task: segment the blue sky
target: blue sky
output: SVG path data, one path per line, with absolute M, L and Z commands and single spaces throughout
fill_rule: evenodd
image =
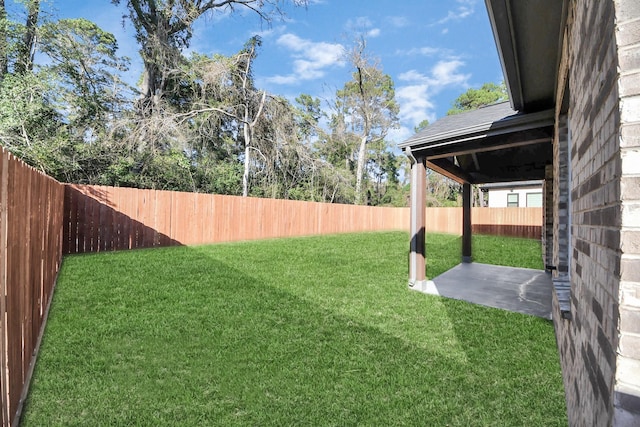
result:
M 414 126 L 425 118 L 432 122 L 446 114 L 453 100 L 470 87 L 478 87 L 487 82 L 500 82 L 503 78 L 485 6 L 483 0 L 310 0 L 308 8 L 285 6 L 286 19 L 275 19 L 271 25 L 263 24 L 253 13 L 238 13 L 231 15 L 219 12 L 200 19 L 196 24 L 190 50 L 205 54 L 219 53 L 229 55 L 237 52 L 252 35 L 259 33 L 264 41 L 254 68 L 257 86 L 292 100 L 302 92 L 327 100 L 350 79 L 351 71 L 342 54 L 360 34 L 367 38 L 367 53 L 378 58 L 383 69 L 395 82 L 397 100 L 400 106 L 401 129 L 394 132 L 390 139 L 400 142 L 412 134 Z M 125 8 L 113 6 L 109 0 L 49 0 L 58 17 L 83 17 L 91 20 L 117 37 L 121 55 L 129 56 L 133 62 L 126 81 L 135 82 L 141 71 L 132 26 L 122 19 Z

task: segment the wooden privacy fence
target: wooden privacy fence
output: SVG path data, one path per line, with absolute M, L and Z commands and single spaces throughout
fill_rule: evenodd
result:
M 62 256 L 62 230 L 64 186 L 21 162 L 2 148 L 0 164 L 0 359 L 1 419 L 2 425 L 7 426 L 16 421 L 24 398 L 35 361 L 34 354 L 38 348 Z
M 83 185 L 67 185 L 65 193 L 64 253 L 78 253 L 174 245 L 192 245 L 243 240 L 350 232 L 385 230 L 407 230 L 409 226 L 409 208 L 372 207 L 217 195 Z M 542 208 L 472 208 L 473 231 L 477 233 L 506 235 L 536 238 L 541 238 Z M 426 208 L 427 231 L 460 234 L 462 229 L 462 208 Z
M 407 208 L 371 207 L 285 200 L 250 198 L 206 194 L 81 185 L 67 185 L 65 195 L 64 253 L 76 253 L 173 245 L 187 245 L 257 239 L 378 230 L 408 230 L 409 212 Z
M 542 208 L 511 208 L 472 208 L 471 216 L 472 220 L 472 233 L 479 234 L 500 235 L 540 239 L 542 234 Z M 455 207 L 451 208 L 426 208 L 426 231 L 456 234 L 461 234 L 462 226 L 462 208 Z
M 473 233 L 481 234 L 500 235 L 538 239 L 542 238 L 543 208 L 524 208 L 506 207 L 504 208 L 472 208 L 472 227 Z

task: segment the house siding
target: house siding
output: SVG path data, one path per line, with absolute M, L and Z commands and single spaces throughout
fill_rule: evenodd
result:
M 569 319 L 561 317 L 558 297 L 554 298 L 554 321 L 564 379 L 570 425 L 640 425 L 640 287 L 640 83 L 640 3 L 636 0 L 574 0 L 569 2 L 567 25 L 560 67 L 558 94 L 565 87 L 564 78 L 568 79 L 569 108 L 567 116 L 561 109 L 564 102 L 557 102 L 556 136 L 554 140 L 554 214 L 553 259 L 557 267 L 556 276 L 569 274 L 571 289 L 571 314 Z M 568 189 L 570 216 L 564 215 L 563 184 L 563 147 L 568 147 L 570 179 Z M 570 131 L 569 144 L 564 139 L 568 134 L 563 128 L 567 123 Z M 570 233 L 562 227 L 570 222 Z
M 542 195 L 543 190 L 541 185 L 533 186 L 520 188 L 506 189 L 489 189 L 488 194 L 488 207 L 508 207 L 508 194 L 518 194 L 518 207 L 541 207 L 541 205 L 537 205 L 529 206 L 527 196 L 533 194 L 538 194 Z

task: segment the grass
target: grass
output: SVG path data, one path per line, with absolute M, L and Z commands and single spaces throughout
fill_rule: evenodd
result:
M 64 262 L 21 425 L 226 425 L 517 425 L 566 425 L 564 395 L 552 324 L 542 319 L 407 291 L 407 235 L 403 233 L 358 234 L 133 251 L 66 257 Z M 538 242 L 477 236 L 473 238 L 476 259 L 503 261 L 500 257 L 537 266 L 540 250 Z M 428 235 L 429 276 L 434 276 L 457 264 L 460 254 L 460 238 L 443 235 Z M 511 256 L 513 245 L 518 245 L 518 261 Z

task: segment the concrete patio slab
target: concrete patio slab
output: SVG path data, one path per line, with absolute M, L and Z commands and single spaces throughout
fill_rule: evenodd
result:
M 423 292 L 506 310 L 551 319 L 552 289 L 552 282 L 551 275 L 541 270 L 508 267 L 474 263 L 462 263 L 432 280 L 422 290 Z

